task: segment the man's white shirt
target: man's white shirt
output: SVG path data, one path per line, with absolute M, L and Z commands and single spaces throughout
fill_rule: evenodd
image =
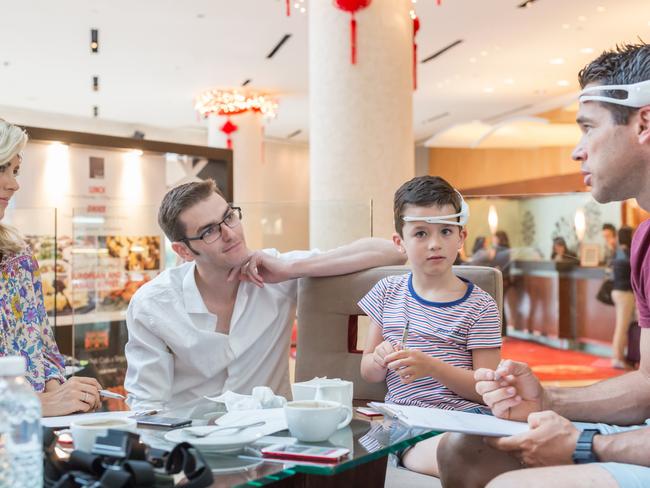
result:
M 265 284 L 262 289 L 249 282 L 240 283 L 232 315 L 229 334 L 216 332 L 217 316 L 209 312 L 203 301 L 195 281 L 195 263 L 191 262 L 165 271 L 139 289 L 132 299 L 127 312 L 128 342 L 125 349 L 127 364 L 125 387 L 128 393 L 127 402 L 132 409 L 164 408 L 178 410 L 188 410 L 200 403 L 205 395 L 212 396 L 229 390 L 248 395 L 255 386 L 269 386 L 279 395 L 290 397 L 288 354 L 297 298 L 297 279 L 275 284 Z M 263 251 L 283 260 L 305 259 L 314 255 L 319 251 L 297 251 L 281 254 L 276 249 L 267 249 Z

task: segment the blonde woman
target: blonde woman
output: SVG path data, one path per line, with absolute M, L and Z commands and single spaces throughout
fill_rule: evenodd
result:
M 100 405 L 99 384 L 94 378 L 74 377 L 66 382 L 64 375 L 63 361 L 47 318 L 43 301 L 42 286 L 38 264 L 18 232 L 1 223 L 12 196 L 20 189 L 17 179 L 22 159 L 21 153 L 27 141 L 27 135 L 23 130 L 0 119 L 0 336 L 0 356 L 19 355 L 25 357 L 27 364 L 26 377 L 41 398 L 43 416 L 63 415 L 94 410 Z

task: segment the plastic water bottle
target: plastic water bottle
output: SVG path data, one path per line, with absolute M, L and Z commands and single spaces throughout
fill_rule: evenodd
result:
M 40 422 L 41 414 L 41 405 L 38 397 L 25 377 L 26 367 L 25 359 L 20 356 L 0 357 L 0 488 L 42 488 L 43 482 L 42 435 Z

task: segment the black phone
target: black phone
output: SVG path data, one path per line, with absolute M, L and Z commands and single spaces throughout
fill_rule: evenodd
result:
M 165 427 L 173 428 L 186 426 L 192 424 L 192 420 L 184 418 L 177 418 L 160 416 L 152 415 L 146 416 L 134 417 L 137 421 L 138 425 L 147 425 Z

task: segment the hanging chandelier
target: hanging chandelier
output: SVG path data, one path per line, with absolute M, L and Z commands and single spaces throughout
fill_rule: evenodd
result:
M 196 99 L 194 107 L 203 118 L 211 115 L 230 116 L 250 111 L 259 113 L 265 117 L 270 118 L 275 117 L 278 106 L 277 101 L 266 95 L 255 93 L 246 94 L 233 90 L 212 89 L 200 94 Z

